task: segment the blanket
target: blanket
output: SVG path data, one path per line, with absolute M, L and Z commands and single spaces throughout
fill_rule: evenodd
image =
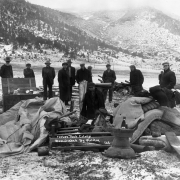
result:
M 44 125 L 46 118 L 55 118 L 60 117 L 67 112 L 66 108 L 63 102 L 57 97 L 44 101 L 39 98 L 31 99 L 21 102 L 16 105 L 8 111 L 1 115 L 2 119 L 0 129 L 0 157 L 8 156 L 30 151 L 37 147 L 45 140 L 48 135 L 48 133 L 45 128 Z M 68 121 L 70 120 L 64 117 L 63 121 Z
M 153 100 L 151 98 L 141 97 L 131 97 L 124 102 L 120 104 L 116 108 L 113 113 L 114 119 L 113 123 L 116 128 L 120 128 L 123 120 L 123 117 L 126 117 L 126 122 L 128 126 L 130 129 L 136 126 L 136 125 L 140 118 L 141 119 L 143 120 L 144 118 L 144 112 L 141 105 L 147 103 Z
M 128 128 L 132 129 L 133 128 L 137 125 L 138 120 L 141 118 L 142 120 L 135 131 L 134 132 L 132 138 L 130 138 L 130 143 L 135 143 L 143 134 L 150 124 L 157 120 L 159 120 L 163 123 L 169 124 L 172 129 L 175 128 L 174 130 L 180 130 L 180 113 L 177 109 L 173 108 L 164 107 L 160 107 L 157 109 L 148 110 L 145 114 L 142 109 L 142 105 L 152 101 L 151 100 L 150 98 L 133 97 L 122 103 L 115 109 L 113 113 L 114 115 L 114 121 L 113 123 L 116 128 L 121 128 L 122 120 L 123 122 L 123 117 L 126 117 L 126 122 L 128 126 Z

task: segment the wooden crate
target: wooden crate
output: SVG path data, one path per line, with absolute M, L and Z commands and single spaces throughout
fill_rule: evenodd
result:
M 3 104 L 3 109 L 4 113 L 6 111 L 22 100 L 32 99 L 40 95 L 36 94 L 25 94 L 25 91 L 28 90 L 33 89 L 31 90 L 36 90 L 36 83 L 34 78 L 2 78 L 2 88 L 3 98 L 2 96 Z M 18 95 L 13 95 L 14 90 L 17 90 L 19 88 L 21 93 Z
M 36 83 L 34 78 L 2 78 L 2 91 L 3 95 L 6 95 L 13 94 L 14 90 L 21 89 L 22 92 L 24 89 L 24 94 L 26 90 L 31 90 L 29 89 L 36 90 Z
M 32 99 L 40 95 L 36 94 L 34 94 L 28 95 L 28 94 L 26 95 L 4 95 L 3 98 L 3 110 L 4 112 L 8 110 L 16 104 L 22 100 Z

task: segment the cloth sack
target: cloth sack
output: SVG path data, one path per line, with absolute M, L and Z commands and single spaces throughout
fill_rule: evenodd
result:
M 79 83 L 79 103 L 80 113 L 81 111 L 83 106 L 83 102 L 85 95 L 85 94 L 87 90 L 87 81 L 83 81 Z

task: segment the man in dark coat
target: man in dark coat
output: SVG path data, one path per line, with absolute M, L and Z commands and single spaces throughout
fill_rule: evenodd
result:
M 112 83 L 112 85 L 110 89 L 109 88 L 109 102 L 112 102 L 113 92 L 113 86 L 116 79 L 116 76 L 115 71 L 111 70 L 111 65 L 109 64 L 106 65 L 107 70 L 105 71 L 104 72 L 102 78 L 104 83 Z M 106 101 L 107 96 L 107 92 L 108 90 L 104 90 L 104 101 Z
M 53 97 L 52 96 L 52 85 L 54 84 L 55 72 L 54 68 L 52 67 L 50 67 L 50 60 L 48 60 L 44 63 L 46 64 L 46 68 L 45 66 L 42 70 L 43 83 L 44 91 L 44 100 L 47 100 L 47 86 L 49 90 L 49 98 Z
M 75 84 L 75 68 L 71 66 L 72 63 L 70 58 L 67 62 L 68 66 L 67 68 L 70 80 L 70 100 L 72 96 L 72 88 Z
M 88 66 L 87 70 L 88 69 L 89 70 L 91 77 L 91 82 L 93 82 L 92 77 L 92 66 Z
M 81 115 L 88 119 L 94 119 L 96 116 L 96 111 L 100 109 L 98 108 L 105 108 L 104 99 L 102 92 L 100 91 L 96 88 L 95 89 L 95 84 L 93 83 L 88 83 L 87 87 L 88 87 L 87 91 L 85 95 L 85 97 L 83 101 L 83 106 L 82 110 L 80 114 Z
M 13 78 L 13 72 L 11 64 L 10 63 L 11 59 L 9 56 L 5 58 L 6 63 L 5 64 L 1 66 L 0 75 L 2 78 Z
M 60 71 L 59 69 L 58 76 L 59 88 L 60 94 L 60 98 L 64 103 L 65 101 L 65 105 L 68 105 L 68 101 L 70 100 L 70 88 L 71 84 L 70 83 L 70 79 L 68 69 L 68 64 L 66 63 L 62 63 L 63 68 Z
M 161 106 L 165 106 L 173 108 L 174 106 L 175 108 L 175 95 L 171 89 L 173 89 L 176 84 L 176 78 L 175 73 L 170 70 L 169 64 L 170 63 L 166 62 L 162 64 L 164 69 L 163 75 L 162 73 L 159 80 L 160 82 L 160 86 L 155 86 L 150 88 L 150 92 L 153 97 L 153 98 L 157 100 Z
M 88 71 L 85 67 L 85 64 L 83 63 L 81 64 L 80 65 L 81 69 L 77 70 L 76 79 L 76 80 L 78 84 L 84 80 L 85 80 L 89 83 L 90 82 L 92 82 L 91 73 L 90 75 L 89 69 Z
M 144 77 L 141 71 L 137 69 L 136 68 L 134 65 L 131 65 L 130 68 L 131 72 L 130 70 L 130 82 L 132 89 L 132 93 L 136 95 L 137 94 L 143 90 L 143 89 L 142 85 L 144 81 Z
M 33 69 L 31 69 L 31 64 L 29 63 L 26 64 L 26 69 L 24 69 L 24 78 L 35 78 L 35 77 Z
M 174 72 L 170 70 L 170 67 L 168 62 L 166 62 L 162 64 L 164 69 L 164 73 L 162 75 L 160 80 L 160 84 L 161 88 L 173 89 L 176 84 L 176 77 Z

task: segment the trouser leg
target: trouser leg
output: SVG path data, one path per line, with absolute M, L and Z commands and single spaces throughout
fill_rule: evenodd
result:
M 109 91 L 105 89 L 103 90 L 104 100 L 104 104 L 106 101 L 107 95 L 107 91 Z
M 49 92 L 49 99 L 52 98 L 52 84 L 50 83 L 48 84 Z
M 113 94 L 113 89 L 111 87 L 109 90 L 109 100 L 111 103 Z
M 150 94 L 154 97 L 153 98 L 157 100 L 160 105 L 161 106 L 165 106 L 170 107 L 169 103 L 168 98 L 164 92 L 160 90 L 152 93 Z
M 43 99 L 46 100 L 47 100 L 47 82 L 44 82 L 43 85 L 44 91 L 44 93 L 43 96 L 44 94 Z
M 70 86 L 70 101 L 72 97 L 72 86 Z

